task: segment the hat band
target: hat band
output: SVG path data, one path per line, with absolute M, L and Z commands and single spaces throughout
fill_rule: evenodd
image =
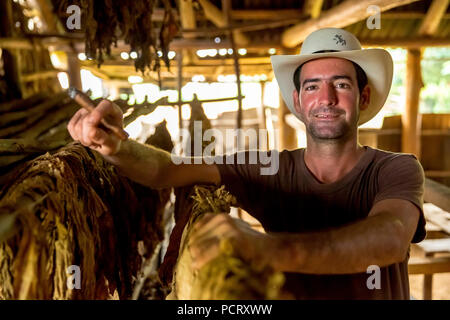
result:
M 316 51 L 311 54 L 314 54 L 321 53 L 336 52 L 340 52 L 340 50 L 318 50 L 320 51 Z

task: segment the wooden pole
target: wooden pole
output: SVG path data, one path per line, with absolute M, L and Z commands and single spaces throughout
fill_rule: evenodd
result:
M 406 109 L 402 116 L 402 152 L 415 154 L 420 159 L 420 132 L 421 122 L 419 116 L 419 111 L 420 91 L 423 86 L 421 74 L 421 49 L 408 49 L 407 53 L 406 72 Z
M 68 54 L 67 52 L 68 64 L 68 71 L 69 85 L 76 88 L 80 90 L 82 90 L 81 74 L 80 64 L 76 52 L 69 52 Z
M 181 49 L 177 53 L 178 74 L 177 79 L 178 99 L 178 114 L 179 126 L 180 132 L 183 128 L 182 109 L 182 103 L 183 105 L 182 98 L 182 89 L 183 81 L 182 76 L 183 58 L 183 54 Z M 180 143 L 182 140 L 182 135 L 180 134 Z
M 233 52 L 234 67 L 235 69 L 238 97 L 238 104 L 237 121 L 236 125 L 237 129 L 242 129 L 242 101 L 240 73 L 240 68 L 237 49 L 234 39 L 234 34 L 230 31 L 228 34 L 231 44 Z M 230 0 L 222 0 L 222 7 L 224 11 L 224 15 L 226 20 L 226 26 L 231 26 L 231 14 L 230 16 L 231 8 L 231 4 Z M 242 142 L 241 136 L 239 131 L 238 136 L 238 150 L 241 150 Z
M 20 57 L 17 49 L 11 49 L 9 50 L 3 50 L 2 54 L 4 74 L 5 73 L 4 77 L 8 86 L 8 94 L 11 99 L 19 99 L 23 97 L 22 86 L 20 76 Z M 2 0 L 0 3 L 0 37 L 9 38 L 15 37 L 13 27 L 15 23 L 13 18 L 12 5 L 12 0 Z
M 282 96 L 280 90 L 279 97 L 278 119 L 279 139 L 279 149 L 281 150 L 286 149 L 291 150 L 297 148 L 297 138 L 295 129 L 290 126 L 286 123 L 285 116 L 291 113 L 289 109 L 288 109 Z M 282 54 L 294 54 L 293 50 L 284 49 Z
M 179 0 L 180 16 L 181 24 L 184 30 L 185 29 L 196 29 L 197 25 L 196 23 L 195 12 L 193 7 L 192 0 Z M 186 34 L 185 37 L 188 38 L 193 38 L 196 36 L 191 34 Z
M 260 81 L 261 91 L 261 102 L 260 106 L 257 107 L 257 113 L 259 125 L 259 129 L 266 129 L 266 125 L 265 108 L 264 101 L 265 85 L 266 81 Z

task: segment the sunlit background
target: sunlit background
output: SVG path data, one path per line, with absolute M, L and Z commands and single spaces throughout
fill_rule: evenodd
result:
M 423 53 L 422 68 L 424 87 L 421 92 L 420 113 L 450 113 L 450 48 L 426 48 Z M 82 69 L 81 76 L 83 91 L 90 90 L 91 98 L 125 99 L 131 105 L 145 101 L 154 102 L 162 97 L 168 96 L 168 102 L 178 102 L 178 90 L 160 90 L 158 86 L 152 83 L 144 83 L 142 77 L 137 74 L 129 76 L 127 82 L 106 81 L 97 77 L 89 71 Z M 384 107 L 376 117 L 361 127 L 367 128 L 381 128 L 384 117 L 404 113 L 405 99 L 406 49 L 387 49 L 392 55 L 394 62 L 394 77 L 391 92 Z M 242 102 L 243 111 L 263 105 L 275 109 L 279 107 L 279 91 L 276 80 L 269 81 L 266 74 L 256 74 L 248 75 L 242 74 L 241 79 L 241 87 L 242 93 L 245 97 Z M 215 82 L 205 82 L 205 76 L 198 74 L 182 87 L 182 101 L 191 101 L 195 93 L 199 100 L 233 97 L 237 97 L 236 75 L 218 75 Z M 160 105 L 153 113 L 140 117 L 125 128 L 132 138 L 142 141 L 154 131 L 154 126 L 166 119 L 168 129 L 173 139 L 178 136 L 179 128 L 177 107 Z M 238 100 L 203 103 L 204 112 L 209 119 L 216 119 L 225 112 L 234 112 L 238 110 Z M 201 57 L 230 54 L 232 49 L 205 49 L 197 51 L 197 55 Z M 56 68 L 64 69 L 67 63 L 66 59 L 61 52 L 53 52 L 51 56 L 52 62 Z M 304 131 L 297 124 L 298 147 L 304 147 L 306 144 Z M 66 73 L 62 72 L 58 76 L 62 88 L 68 88 L 68 78 Z M 188 104 L 184 104 L 182 108 L 182 118 L 187 121 L 190 117 L 190 109 Z M 132 53 L 122 52 L 121 58 L 125 60 L 135 58 Z M 80 53 L 77 59 L 86 60 L 85 53 Z M 169 54 L 169 59 L 174 59 L 176 54 L 172 50 Z M 239 55 L 246 55 L 246 49 L 239 49 Z M 124 88 L 128 88 L 128 93 L 121 93 Z M 264 85 L 264 98 L 260 93 Z M 272 54 L 276 53 L 276 49 L 270 49 Z M 297 121 L 296 119 L 287 122 Z

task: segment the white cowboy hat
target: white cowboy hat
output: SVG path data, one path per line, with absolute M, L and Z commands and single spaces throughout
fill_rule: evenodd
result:
M 358 125 L 365 123 L 375 116 L 383 106 L 389 93 L 392 81 L 393 71 L 393 62 L 390 54 L 385 49 L 368 49 L 362 50 L 360 43 L 356 37 L 346 30 L 335 28 L 324 28 L 311 33 L 304 41 L 299 55 L 273 55 L 271 59 L 273 70 L 284 100 L 287 106 L 294 115 L 300 119 L 299 113 L 295 110 L 292 93 L 295 88 L 293 81 L 293 75 L 298 66 L 308 61 L 325 57 L 334 57 L 343 58 L 354 62 L 360 66 L 366 73 L 369 85 L 371 89 L 370 103 L 367 109 L 361 111 Z M 314 53 L 321 51 L 335 50 L 337 52 L 330 52 Z

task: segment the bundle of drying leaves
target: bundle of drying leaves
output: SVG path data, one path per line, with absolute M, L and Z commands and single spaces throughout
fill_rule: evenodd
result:
M 153 190 L 137 184 L 118 174 L 113 166 L 105 161 L 98 153 L 93 152 L 77 143 L 72 143 L 52 154 L 48 153 L 28 162 L 4 184 L 0 191 L 0 217 L 11 217 L 14 211 L 16 216 L 16 227 L 7 240 L 0 243 L 0 299 L 106 299 L 115 298 L 126 299 L 131 296 L 133 280 L 142 263 L 142 257 L 148 259 L 163 238 L 163 211 L 170 195 L 170 189 Z M 73 266 L 79 266 L 80 290 L 74 290 L 67 283 L 76 284 L 71 277 Z M 138 242 L 145 250 L 138 251 Z M 16 208 L 22 207 L 26 207 L 17 213 Z
M 253 266 L 239 257 L 230 241 L 223 238 L 220 244 L 220 254 L 197 271 L 192 270 L 193 260 L 187 245 L 191 230 L 197 219 L 207 213 L 229 213 L 231 206 L 236 205 L 236 199 L 222 186 L 218 188 L 214 186 L 194 186 L 194 203 L 190 219 L 183 233 L 180 249 L 180 255 L 174 270 L 174 280 L 172 284 L 173 289 L 167 299 L 221 300 L 238 299 L 252 300 L 257 299 L 278 299 L 291 298 L 282 290 L 285 280 L 283 273 L 273 271 L 269 266 Z M 243 223 L 238 227 L 244 227 Z
M 156 52 L 161 51 L 163 60 L 168 68 L 170 62 L 168 57 L 169 43 L 177 35 L 179 28 L 174 17 L 172 8 L 169 0 L 162 0 L 164 7 L 164 16 L 161 27 L 156 29 L 151 18 L 158 0 L 76 0 L 53 0 L 53 4 L 59 16 L 65 21 L 69 16 L 67 8 L 72 5 L 77 5 L 81 10 L 81 31 L 85 32 L 85 53 L 88 58 L 96 59 L 99 66 L 104 62 L 103 58 L 104 54 L 110 55 L 112 44 L 117 45 L 117 39 L 124 39 L 125 43 L 129 44 L 131 52 L 136 52 L 138 56 L 135 60 L 135 68 L 143 73 L 146 69 L 159 72 L 160 68 L 160 58 Z

